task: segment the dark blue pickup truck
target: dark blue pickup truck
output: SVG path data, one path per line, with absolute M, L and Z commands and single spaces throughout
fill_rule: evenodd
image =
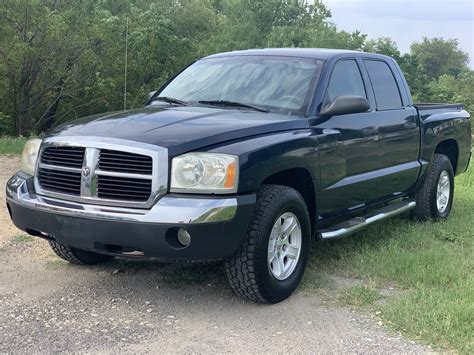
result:
M 30 234 L 48 240 L 54 252 L 62 258 L 76 264 L 95 264 L 119 257 L 177 260 L 225 260 L 225 269 L 232 289 L 239 295 L 255 301 L 274 303 L 283 300 L 295 290 L 304 272 L 312 238 L 325 240 L 344 237 L 370 224 L 405 212 L 418 220 L 440 220 L 448 217 L 453 202 L 454 176 L 467 170 L 471 155 L 471 119 L 461 104 L 413 104 L 408 86 L 397 63 L 387 56 L 344 50 L 310 49 L 263 49 L 217 54 L 198 60 L 180 72 L 151 95 L 143 108 L 91 116 L 67 123 L 53 130 L 43 139 L 29 140 L 24 149 L 21 169 L 7 183 L 7 206 L 15 225 Z

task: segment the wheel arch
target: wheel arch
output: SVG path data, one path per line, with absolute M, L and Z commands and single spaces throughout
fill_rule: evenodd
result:
M 459 156 L 459 147 L 457 141 L 454 139 L 450 138 L 442 141 L 438 143 L 434 151 L 434 154 L 441 154 L 447 156 L 451 163 L 455 176 L 457 173 L 458 162 Z
M 272 184 L 286 186 L 293 188 L 301 194 L 307 206 L 311 224 L 311 233 L 313 234 L 316 228 L 317 218 L 317 209 L 316 190 L 314 182 L 310 173 L 306 168 L 299 167 L 295 167 L 275 172 L 268 176 L 262 181 L 261 185 L 268 184 Z

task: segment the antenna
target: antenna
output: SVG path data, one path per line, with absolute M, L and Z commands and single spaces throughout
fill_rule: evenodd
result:
M 124 98 L 123 109 L 126 110 L 127 104 L 127 82 L 128 62 L 128 41 L 129 23 L 129 19 L 127 16 L 126 21 L 126 31 L 125 36 L 126 34 L 125 43 L 125 58 L 124 62 L 125 66 L 124 71 Z

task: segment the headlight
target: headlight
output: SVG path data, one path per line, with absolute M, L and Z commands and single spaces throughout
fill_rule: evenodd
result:
M 31 175 L 34 175 L 36 167 L 37 157 L 38 159 L 38 154 L 42 140 L 40 139 L 31 139 L 26 142 L 22 153 L 21 164 L 21 170 Z
M 237 191 L 238 177 L 238 157 L 231 155 L 215 153 L 189 153 L 174 158 L 172 161 L 171 178 L 171 192 L 204 193 L 214 193 L 218 194 L 229 193 L 234 193 Z

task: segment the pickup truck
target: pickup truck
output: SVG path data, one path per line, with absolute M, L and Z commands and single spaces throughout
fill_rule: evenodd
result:
M 28 141 L 23 152 L 21 169 L 6 183 L 7 207 L 14 224 L 31 235 L 46 239 L 59 257 L 76 264 L 98 264 L 116 257 L 195 261 L 223 260 L 230 286 L 236 294 L 256 302 L 276 303 L 292 295 L 304 273 L 312 239 L 325 240 L 345 237 L 375 222 L 404 213 L 418 220 L 443 220 L 449 216 L 453 200 L 454 177 L 466 171 L 471 157 L 471 119 L 461 104 L 414 104 L 400 67 L 391 57 L 354 51 L 321 49 L 263 49 L 230 52 L 208 56 L 191 64 L 150 95 L 143 108 L 84 117 L 53 129 L 43 138 Z

